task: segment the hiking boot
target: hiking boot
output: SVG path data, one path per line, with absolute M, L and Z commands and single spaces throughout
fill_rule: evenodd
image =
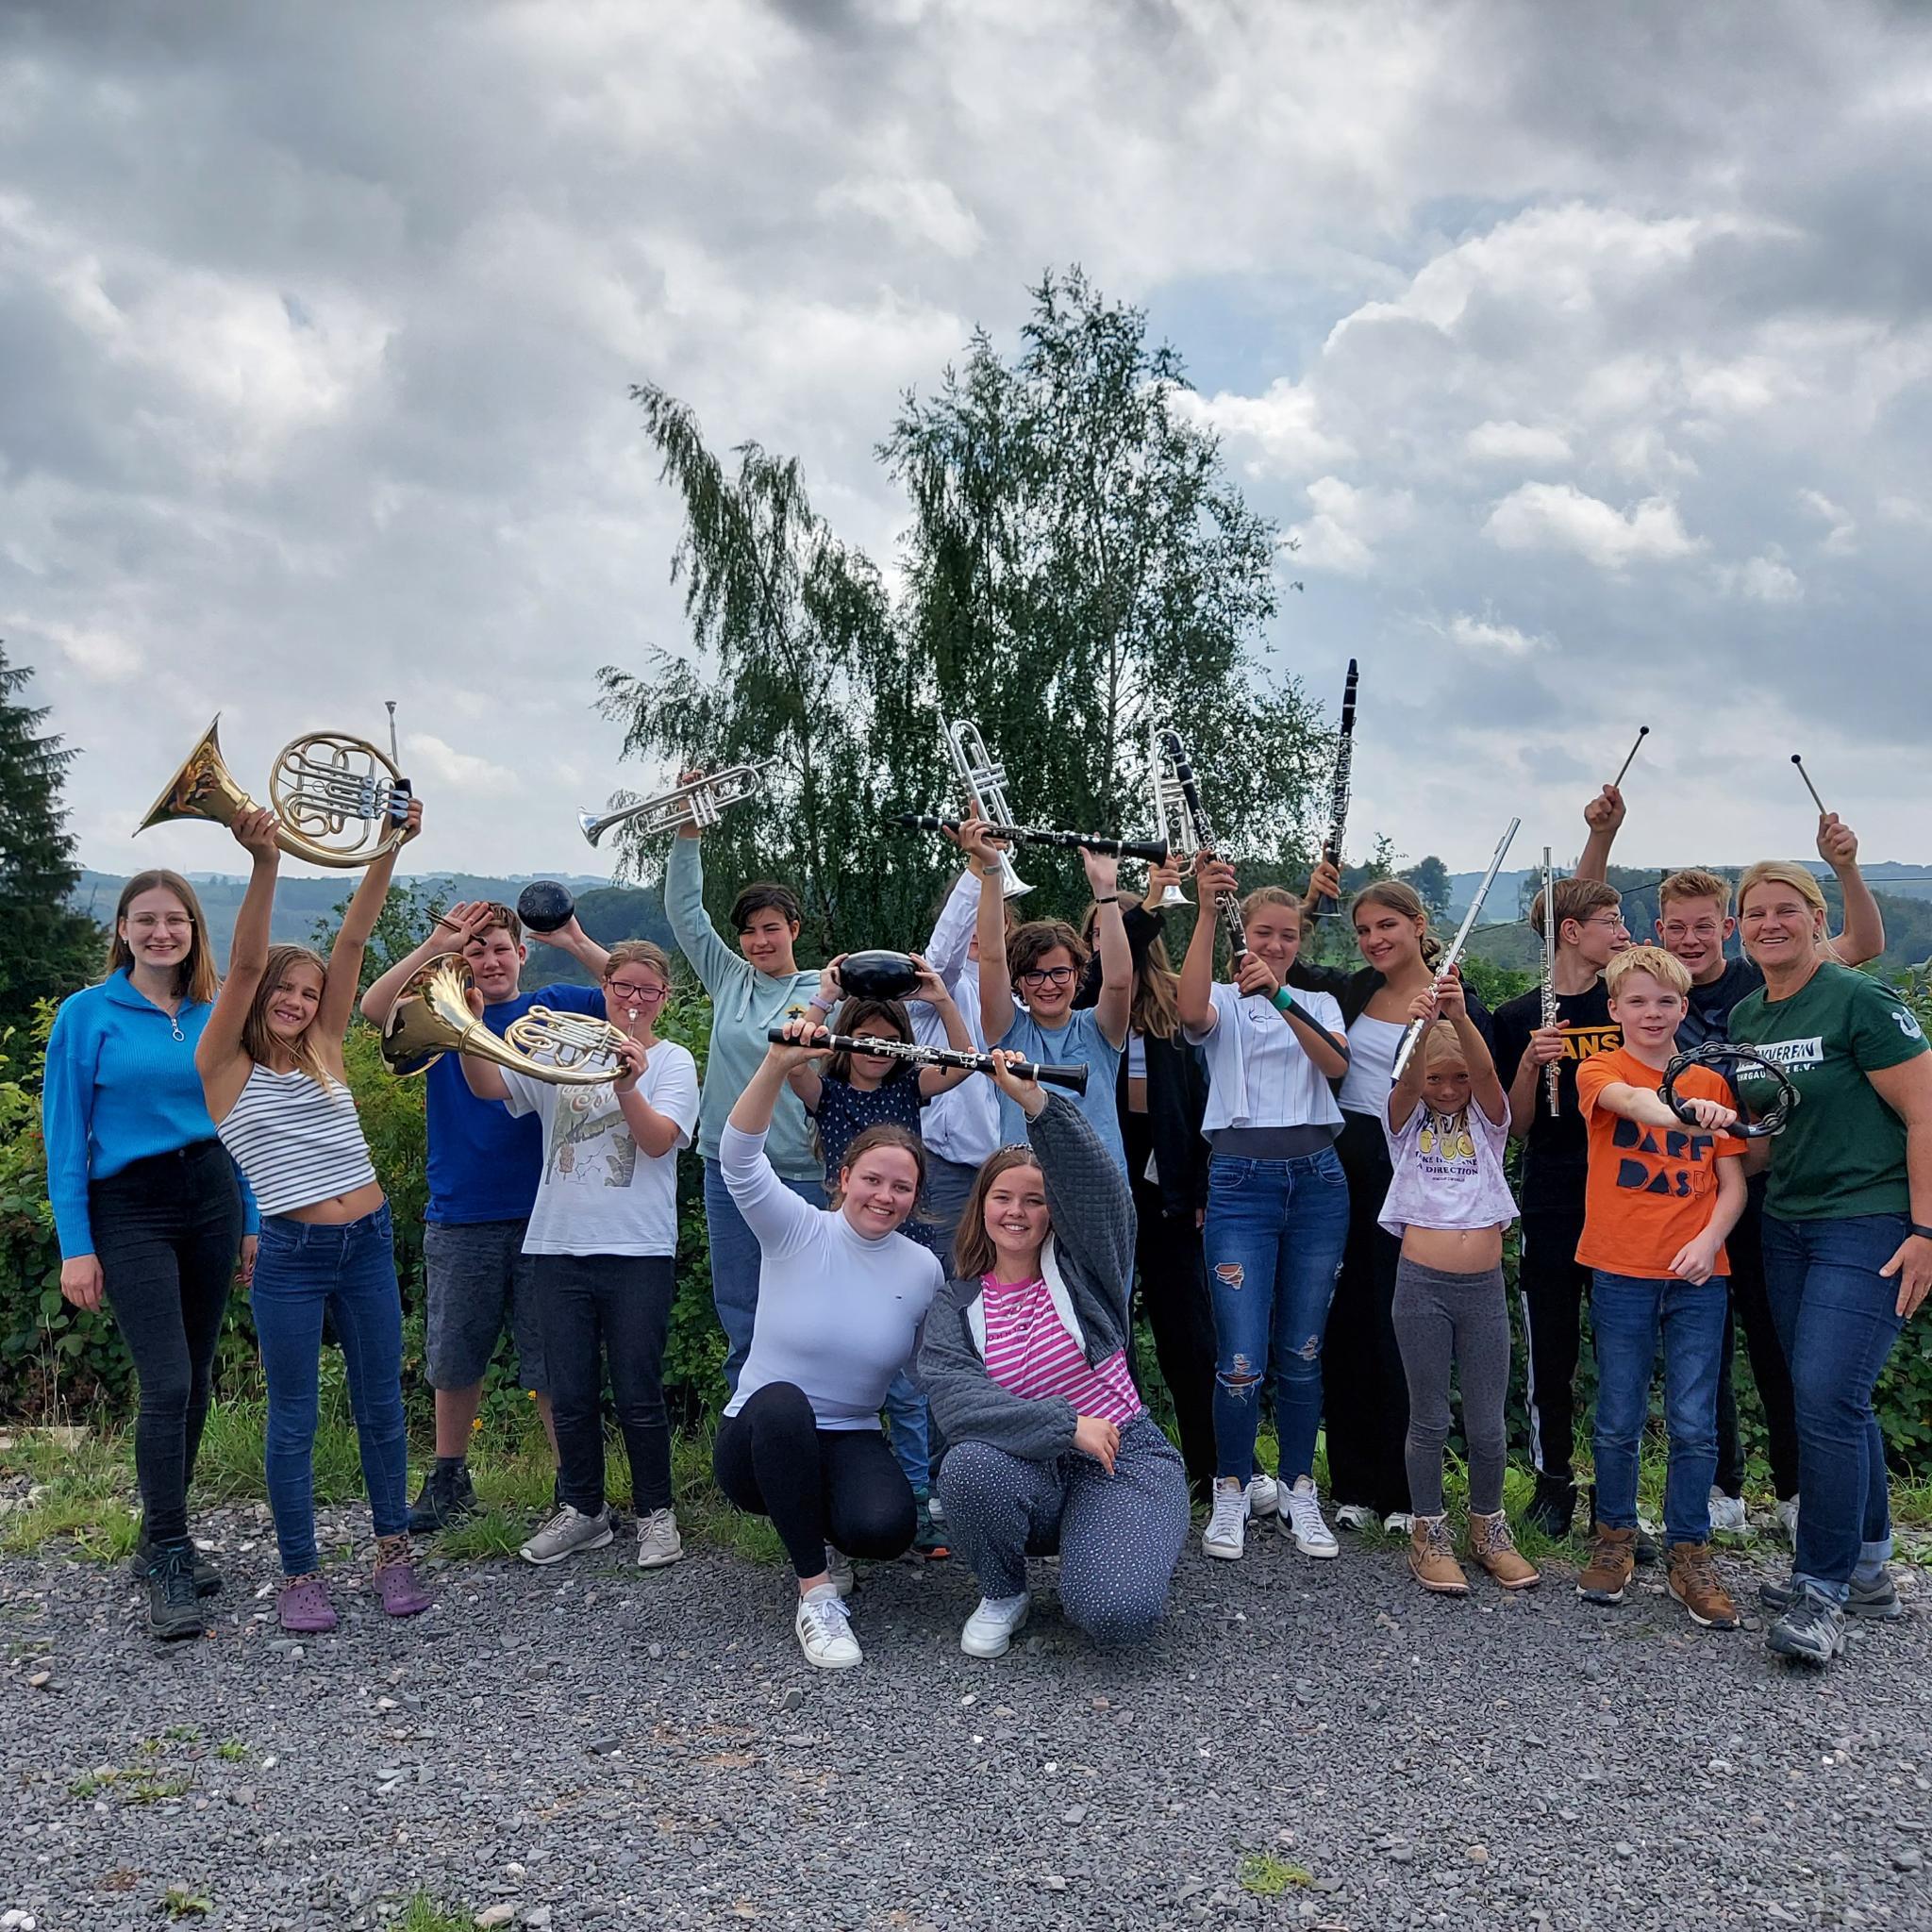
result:
M 935 1521 L 929 1496 L 915 1493 L 916 1524 L 913 1548 L 925 1560 L 943 1560 L 950 1557 L 950 1545 Z
M 201 1637 L 207 1633 L 194 1581 L 191 1549 L 184 1543 L 155 1551 L 145 1574 L 147 1588 L 149 1629 L 155 1637 L 166 1641 Z
M 806 1658 L 816 1667 L 828 1670 L 849 1669 L 862 1662 L 862 1652 L 851 1630 L 849 1608 L 830 1582 L 817 1585 L 799 1600 L 794 1628 Z
M 614 1535 L 608 1507 L 588 1515 L 566 1504 L 521 1546 L 519 1553 L 523 1559 L 540 1567 L 555 1564 L 578 1552 L 608 1546 Z
M 1657 1539 L 1657 1526 L 1644 1519 L 1639 1514 L 1634 1532 L 1633 1554 L 1635 1564 L 1641 1567 L 1656 1567 L 1661 1559 L 1662 1553 Z M 1597 1485 L 1592 1481 L 1586 1490 L 1587 1512 L 1593 1524 L 1599 1521 Z
M 316 1634 L 335 1629 L 338 1620 L 330 1603 L 326 1587 L 319 1572 L 310 1572 L 298 1576 L 285 1578 L 277 1592 L 276 1605 L 277 1621 L 284 1631 L 292 1634 Z
M 1445 1515 L 1428 1516 L 1416 1515 L 1410 1535 L 1408 1561 L 1413 1575 L 1425 1591 L 1464 1597 L 1470 1593 L 1470 1583 L 1456 1557 Z
M 1742 1497 L 1731 1497 L 1716 1486 L 1709 1491 L 1708 1511 L 1712 1537 L 1729 1541 L 1748 1541 L 1755 1534 L 1748 1518 Z
M 1302 1555 L 1317 1558 L 1327 1558 L 1339 1556 L 1339 1542 L 1323 1517 L 1312 1478 L 1301 1475 L 1282 1495 L 1282 1506 L 1278 1520 L 1282 1532 Z
M 394 1618 L 417 1615 L 430 1607 L 433 1600 L 415 1576 L 408 1532 L 378 1538 L 373 1580 L 385 1613 Z
M 1823 1669 L 1845 1648 L 1845 1618 L 1838 1606 L 1808 1583 L 1767 1632 L 1767 1645 L 1771 1653 Z
M 1207 1557 L 1238 1560 L 1243 1554 L 1248 1501 L 1245 1486 L 1237 1479 L 1217 1480 L 1214 1488 L 1210 1519 L 1202 1536 L 1202 1551 Z
M 420 1492 L 409 1512 L 408 1533 L 422 1537 L 451 1527 L 480 1513 L 481 1507 L 475 1495 L 466 1462 L 438 1458 L 425 1475 Z
M 1566 1477 L 1558 1478 L 1539 1475 L 1536 1481 L 1535 1493 L 1524 1515 L 1524 1524 L 1554 1541 L 1565 1539 L 1571 1534 L 1575 1513 L 1576 1496 L 1574 1483 Z
M 638 1544 L 637 1564 L 641 1570 L 666 1567 L 680 1560 L 684 1554 L 678 1525 L 673 1509 L 666 1507 L 641 1515 L 638 1520 Z
M 1472 1513 L 1469 1519 L 1471 1558 L 1506 1591 L 1535 1589 L 1541 1581 L 1540 1573 L 1517 1551 L 1506 1515 L 1501 1510 L 1490 1515 Z
M 212 1562 L 200 1552 L 190 1538 L 187 1545 L 192 1563 L 195 1591 L 198 1596 L 205 1597 L 218 1593 L 223 1587 L 223 1579 Z M 149 1541 L 144 1526 L 128 1565 L 135 1581 L 146 1582 L 151 1565 L 158 1553 Z
M 965 1655 L 990 1659 L 1007 1654 L 1012 1638 L 1026 1621 L 1030 1607 L 1030 1595 L 1024 1591 L 1015 1597 L 1002 1599 L 983 1598 L 961 1630 L 960 1648 Z
M 1577 1594 L 1586 1601 L 1609 1606 L 1621 1604 L 1635 1569 L 1635 1528 L 1609 1528 L 1598 1524 L 1594 1528 L 1590 1559 L 1577 1578 Z
M 1250 1478 L 1246 1486 L 1250 1521 L 1257 1521 L 1278 1514 L 1281 1507 L 1281 1490 L 1276 1478 L 1264 1472 L 1257 1471 Z
M 1668 1554 L 1667 1587 L 1669 1593 L 1684 1607 L 1693 1622 L 1703 1627 L 1724 1630 L 1738 1628 L 1739 1617 L 1734 1602 L 1724 1588 L 1710 1546 L 1707 1543 L 1680 1543 L 1672 1545 Z
M 1903 1620 L 1907 1613 L 1889 1571 L 1873 1581 L 1855 1577 L 1850 1581 L 1848 1600 L 1840 1607 L 1847 1617 L 1859 1621 L 1888 1622 Z M 1759 1601 L 1764 1607 L 1779 1613 L 1789 1608 L 1798 1593 L 1790 1582 L 1767 1581 L 1759 1586 Z

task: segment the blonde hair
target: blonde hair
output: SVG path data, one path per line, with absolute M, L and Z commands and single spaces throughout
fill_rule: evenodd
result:
M 1728 882 L 1713 873 L 1699 869 L 1690 869 L 1668 875 L 1658 886 L 1658 914 L 1672 902 L 1707 897 L 1715 901 L 1722 916 L 1727 914 L 1730 908 L 1731 889 Z
M 299 1070 L 327 1090 L 336 1084 L 321 1058 L 313 1040 L 313 1022 L 292 1042 L 274 1033 L 268 1023 L 268 1008 L 277 985 L 292 965 L 306 964 L 314 968 L 326 989 L 328 968 L 326 962 L 311 948 L 291 944 L 280 944 L 270 947 L 262 974 L 241 1029 L 241 1043 L 243 1053 L 256 1064 L 267 1066 L 277 1053 L 286 1055 Z
M 1689 973 L 1682 963 L 1662 947 L 1652 944 L 1634 945 L 1612 957 L 1604 969 L 1606 988 L 1608 997 L 1615 1000 L 1623 980 L 1634 973 L 1642 973 L 1669 988 L 1680 997 L 1688 997 L 1691 983 Z
M 1406 881 L 1392 878 L 1374 881 L 1357 891 L 1349 904 L 1351 925 L 1357 911 L 1364 906 L 1377 906 L 1409 919 L 1419 919 L 1424 923 L 1419 942 L 1424 962 L 1433 969 L 1439 964 L 1443 949 L 1441 942 L 1427 927 L 1428 912 L 1418 891 Z
M 194 890 L 181 874 L 168 869 L 151 869 L 130 877 L 123 887 L 116 906 L 103 979 L 133 967 L 132 950 L 120 933 L 120 925 L 134 900 L 151 890 L 166 890 L 179 902 L 190 917 L 192 932 L 189 954 L 175 969 L 175 993 L 196 1004 L 211 1004 L 219 992 L 219 981 L 207 936 L 204 917 Z
M 1816 878 L 1808 869 L 1795 861 L 1763 860 L 1751 865 L 1740 879 L 1737 891 L 1737 902 L 1740 915 L 1748 893 L 1759 884 L 1771 883 L 1785 886 L 1798 892 L 1814 913 L 1824 915 L 1827 909 L 1823 891 Z
M 1440 1059 L 1453 1058 L 1468 1067 L 1468 1056 L 1454 1023 L 1445 1018 L 1440 1018 L 1430 1024 L 1425 1032 L 1422 1043 L 1425 1069 L 1430 1064 Z
M 1258 910 L 1265 907 L 1289 908 L 1295 912 L 1298 937 L 1302 928 L 1302 901 L 1290 889 L 1276 885 L 1265 885 L 1248 891 L 1241 901 L 1241 909 L 1244 919 L 1252 919 Z
M 625 965 L 646 966 L 658 972 L 669 987 L 672 980 L 672 968 L 668 956 L 662 947 L 652 941 L 633 939 L 616 941 L 608 950 L 604 977 L 608 980 L 618 967 Z

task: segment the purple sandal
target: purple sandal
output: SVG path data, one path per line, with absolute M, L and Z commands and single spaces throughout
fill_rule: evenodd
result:
M 338 1618 L 330 1603 L 325 1584 L 318 1572 L 286 1579 L 278 1591 L 276 1603 L 277 1618 L 282 1630 L 293 1634 L 313 1634 L 330 1631 L 337 1626 Z

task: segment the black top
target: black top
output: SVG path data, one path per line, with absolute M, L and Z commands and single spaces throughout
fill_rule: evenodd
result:
M 1601 976 L 1585 991 L 1557 995 L 1557 1023 L 1565 1029 L 1565 1055 L 1558 1062 L 1557 1116 L 1550 1117 L 1543 1080 L 1537 1080 L 1534 1115 L 1524 1143 L 1524 1199 L 1544 1191 L 1574 1192 L 1579 1201 L 1587 1164 L 1587 1131 L 1577 1100 L 1576 1069 L 1580 1061 L 1622 1045 L 1622 1032 L 1610 1017 L 1607 990 Z M 1507 1091 L 1516 1076 L 1532 1033 L 1543 1024 L 1540 988 L 1504 1003 L 1494 1014 L 1494 1047 L 1499 1075 Z
M 1675 1036 L 1678 1050 L 1685 1051 L 1712 1040 L 1727 1041 L 1730 1013 L 1743 998 L 1766 985 L 1761 970 L 1746 958 L 1728 959 L 1722 975 L 1706 986 L 1691 985 L 1689 995 L 1689 1010 Z

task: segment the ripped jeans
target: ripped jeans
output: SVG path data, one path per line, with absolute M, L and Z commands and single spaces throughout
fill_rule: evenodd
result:
M 1314 1154 L 1288 1160 L 1257 1160 L 1216 1155 L 1211 1158 L 1204 1243 L 1218 1342 L 1213 1410 L 1218 1477 L 1246 1480 L 1253 1468 L 1261 1396 L 1273 1353 L 1280 1478 L 1287 1485 L 1310 1473 L 1323 1404 L 1321 1347 L 1348 1231 L 1348 1187 L 1339 1156 L 1328 1146 Z

